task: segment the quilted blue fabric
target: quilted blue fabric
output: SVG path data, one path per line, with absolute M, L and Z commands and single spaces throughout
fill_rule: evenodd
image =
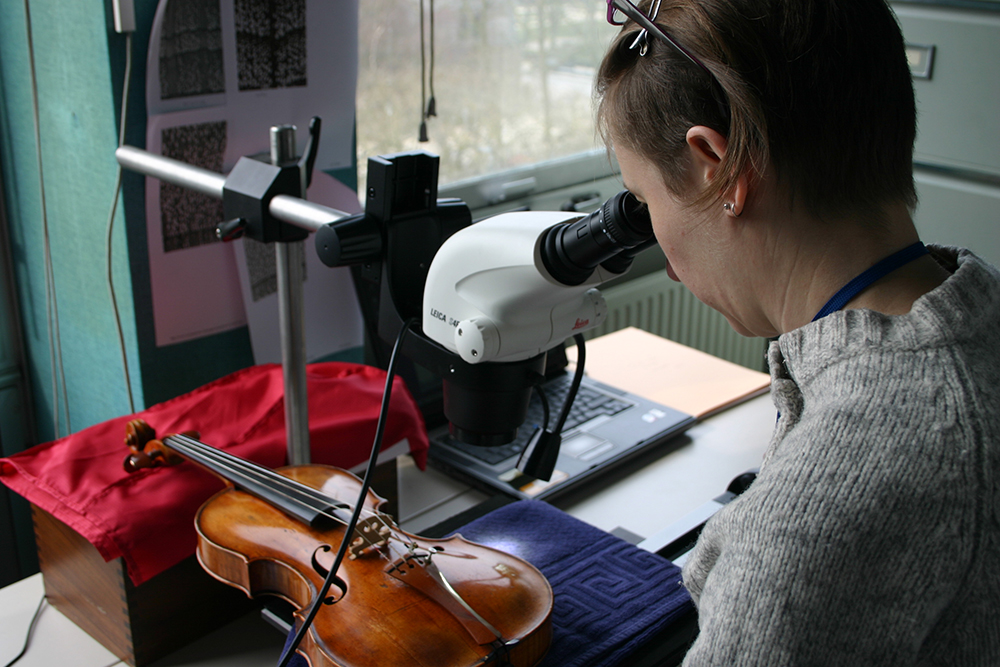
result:
M 531 563 L 547 577 L 554 591 L 552 646 L 540 667 L 611 667 L 628 664 L 631 653 L 693 607 L 690 597 L 681 584 L 680 569 L 660 556 L 643 550 L 573 517 L 542 501 L 525 500 L 508 504 L 462 527 L 457 532 L 467 539 L 506 551 Z

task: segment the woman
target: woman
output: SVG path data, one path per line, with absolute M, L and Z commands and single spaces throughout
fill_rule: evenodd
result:
M 623 0 L 609 0 L 609 18 L 624 26 L 603 61 L 596 85 L 599 127 L 620 163 L 624 184 L 647 205 L 671 275 L 746 335 L 776 337 L 767 354 L 779 420 L 758 477 L 749 490 L 709 521 L 684 569 L 684 582 L 698 607 L 700 632 L 684 665 L 1000 665 L 1000 272 L 968 251 L 922 245 L 910 216 L 917 200 L 911 171 L 916 108 L 899 25 L 883 0 L 668 0 L 640 5 L 641 15 Z

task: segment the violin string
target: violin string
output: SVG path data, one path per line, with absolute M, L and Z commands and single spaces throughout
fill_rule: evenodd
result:
M 346 525 L 347 520 L 343 517 L 326 510 L 329 508 L 350 510 L 351 506 L 314 488 L 255 463 L 234 456 L 215 447 L 186 436 L 167 436 L 168 445 L 182 444 L 178 449 L 184 449 L 202 460 L 203 465 L 214 467 L 221 472 L 235 478 L 233 481 L 245 481 L 244 486 L 260 485 L 264 488 L 268 486 L 277 491 L 284 491 L 289 500 L 308 510 L 342 525 Z M 362 512 L 368 519 L 373 518 L 396 539 L 395 526 L 391 521 L 387 521 L 384 514 L 362 506 Z M 377 547 L 379 543 L 362 532 L 354 536 L 362 538 L 368 547 Z M 387 539 L 385 535 L 381 534 L 382 539 Z
M 325 507 L 332 506 L 338 509 L 351 509 L 350 505 L 339 500 L 303 483 L 248 460 L 237 457 L 220 449 L 186 436 L 172 435 L 166 439 L 173 441 L 183 441 L 191 450 L 197 450 L 201 456 L 212 461 L 222 470 L 226 469 L 240 471 L 248 477 L 256 476 L 261 483 L 267 482 L 283 488 L 305 499 L 301 502 L 307 508 L 335 520 L 340 520 L 337 516 L 324 513 Z M 309 501 L 314 501 L 320 504 L 313 504 Z
M 263 486 L 280 487 L 292 501 L 307 509 L 342 525 L 346 525 L 346 520 L 342 517 L 327 511 L 328 506 L 337 509 L 351 509 L 350 505 L 342 502 L 318 490 L 263 466 L 241 458 L 190 437 L 179 434 L 164 437 L 165 444 L 187 451 L 191 458 L 200 459 L 201 464 L 234 478 L 235 482 L 243 481 L 245 486 L 256 484 Z M 380 537 L 387 541 L 391 538 L 404 542 L 397 536 L 395 524 L 387 519 L 383 513 L 363 507 L 362 512 L 368 518 L 375 518 L 380 525 L 387 530 L 387 534 L 380 533 Z M 367 547 L 377 547 L 378 543 L 363 532 L 359 532 L 354 536 L 362 538 Z
M 284 486 L 289 499 L 308 509 L 318 512 L 324 508 L 311 503 L 316 500 L 308 491 L 310 487 L 295 484 L 293 480 L 285 478 L 280 482 L 276 479 L 281 476 L 266 469 L 250 462 L 239 459 L 206 444 L 184 436 L 169 436 L 163 440 L 169 446 L 181 445 L 178 449 L 182 452 L 186 450 L 190 457 L 205 465 L 246 486 L 261 486 L 266 487 L 269 483 Z
M 288 502 L 327 518 L 343 526 L 347 526 L 347 520 L 340 516 L 326 511 L 327 507 L 351 508 L 346 503 L 342 503 L 302 483 L 279 474 L 268 468 L 232 455 L 217 448 L 184 435 L 172 435 L 164 438 L 164 443 L 187 455 L 191 459 L 217 472 L 241 486 L 246 491 L 254 495 L 254 490 L 261 488 L 269 488 L 277 492 L 282 491 L 278 487 L 284 487 L 285 498 Z M 378 543 L 362 532 L 355 531 L 354 539 L 360 537 L 366 547 L 376 548 Z
M 303 506 L 318 513 L 330 504 L 341 509 L 349 509 L 348 505 L 340 503 L 310 487 L 267 468 L 230 454 L 210 445 L 182 435 L 172 435 L 164 439 L 165 444 L 183 443 L 184 447 L 201 458 L 207 464 L 211 464 L 221 471 L 229 471 L 235 476 L 262 484 L 272 484 L 283 488 L 290 494 L 294 495 Z
M 364 500 L 370 487 L 387 420 L 398 355 L 405 337 L 414 321 L 412 317 L 403 324 L 395 341 L 386 372 L 386 381 L 370 457 L 356 504 L 346 531 L 335 559 L 316 598 L 278 663 L 278 667 L 287 667 L 288 664 L 319 611 L 334 580 L 349 546 L 349 536 L 353 533 L 362 509 Z

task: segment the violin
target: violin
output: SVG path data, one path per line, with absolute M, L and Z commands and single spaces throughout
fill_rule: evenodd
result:
M 532 565 L 507 553 L 454 536 L 443 539 L 424 538 L 407 533 L 378 508 L 386 501 L 369 490 L 363 503 L 363 512 L 350 537 L 349 551 L 334 578 L 335 582 L 298 649 L 314 667 L 457 666 L 532 667 L 542 660 L 551 642 L 552 589 L 543 575 Z M 345 470 L 323 465 L 300 465 L 271 470 L 199 442 L 197 433 L 171 435 L 157 441 L 154 429 L 140 419 L 127 424 L 125 469 L 131 471 L 189 460 L 224 478 L 228 486 L 205 502 L 194 519 L 198 537 L 197 558 L 209 575 L 250 595 L 275 595 L 291 604 L 299 624 L 320 593 L 354 508 L 341 499 L 358 497 L 362 486 L 360 479 Z

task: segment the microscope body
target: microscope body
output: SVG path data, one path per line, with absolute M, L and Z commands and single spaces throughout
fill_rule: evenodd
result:
M 555 225 L 571 223 L 584 216 L 575 213 L 526 211 L 502 214 L 481 221 L 456 233 L 446 240 L 435 255 L 425 284 L 422 323 L 423 332 L 469 364 L 521 361 L 545 352 L 576 334 L 600 325 L 608 314 L 603 295 L 594 287 L 616 276 L 601 266 L 583 283 L 571 286 L 563 285 L 551 277 L 541 258 L 544 232 Z

